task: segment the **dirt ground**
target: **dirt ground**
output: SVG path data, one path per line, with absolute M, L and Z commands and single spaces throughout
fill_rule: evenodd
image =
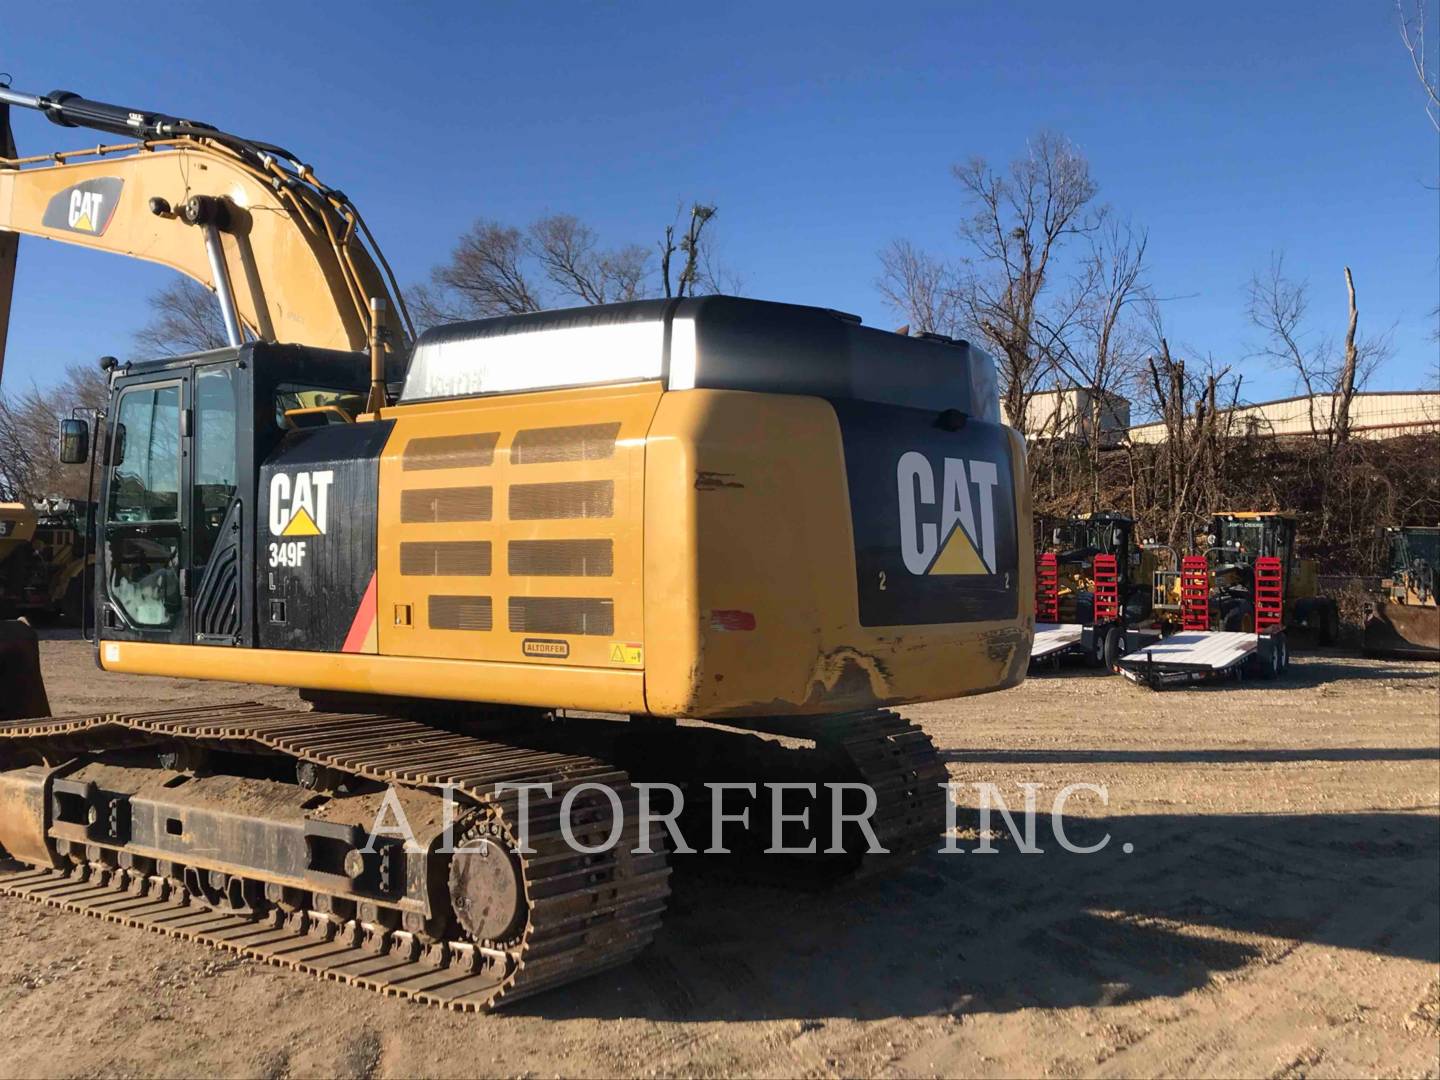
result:
M 1078 841 L 1112 835 L 1103 852 L 1082 856 L 1061 851 L 1045 817 L 1032 855 L 999 838 L 996 854 L 933 855 L 891 881 L 820 896 L 713 880 L 703 869 L 678 871 L 666 929 L 638 963 L 484 1017 L 452 1015 L 17 899 L 0 898 L 0 1075 L 16 1076 L 234 1075 L 238 1076 L 1009 1075 L 1440 1076 L 1440 673 L 1435 665 L 1299 655 L 1284 681 L 1156 694 L 1083 671 L 1037 677 L 1008 693 L 908 709 L 934 737 L 958 783 L 994 782 L 1012 804 L 1023 800 L 1020 782 L 1037 782 L 1043 810 L 1058 789 L 1075 781 L 1105 785 L 1110 803 L 1083 792 L 1068 807 Z M 292 701 L 288 692 L 212 683 L 100 675 L 83 641 L 47 640 L 43 658 L 54 711 L 221 700 Z M 962 817 L 962 848 L 976 846 L 973 818 Z

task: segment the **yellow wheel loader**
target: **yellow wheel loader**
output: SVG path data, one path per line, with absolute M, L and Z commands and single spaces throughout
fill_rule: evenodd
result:
M 1440 604 L 1437 600 L 1437 569 L 1440 565 L 1440 527 L 1411 527 L 1385 528 L 1386 552 L 1385 576 L 1381 583 L 1382 597 L 1368 604 L 1364 629 L 1364 651 L 1369 655 L 1422 659 L 1440 659 Z
M 940 842 L 947 772 L 928 737 L 892 706 L 999 690 L 1023 680 L 1033 631 L 1033 574 L 1023 442 L 999 421 L 992 361 L 965 342 L 885 334 L 837 311 L 726 297 L 667 299 L 505 317 L 430 329 L 412 343 L 402 302 L 356 209 L 290 152 L 191 121 L 57 94 L 0 93 L 0 101 L 137 140 L 102 153 L 0 161 L 0 228 L 163 262 L 214 288 L 232 343 L 207 354 L 106 366 L 112 388 L 103 442 L 92 448 L 85 420 L 62 422 L 62 459 L 99 458 L 95 657 L 104 671 L 298 686 L 312 709 L 205 705 L 162 711 L 120 701 L 107 711 L 0 723 L 0 844 L 16 863 L 2 889 L 457 1009 L 492 1008 L 627 961 L 656 935 L 668 892 L 669 850 L 763 852 L 810 879 L 881 873 Z M 698 804 L 715 829 L 696 837 L 685 816 Z

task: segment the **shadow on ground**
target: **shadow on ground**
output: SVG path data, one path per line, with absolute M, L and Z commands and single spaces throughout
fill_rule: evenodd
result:
M 993 855 L 932 853 L 890 880 L 819 895 L 729 882 L 712 865 L 680 862 L 670 914 L 659 941 L 632 966 L 517 1006 L 519 1011 L 548 1016 L 693 1020 L 864 1018 L 1099 1005 L 1184 994 L 1221 974 L 1270 960 L 1305 942 L 1440 963 L 1440 821 L 1428 814 L 1367 813 L 1322 815 L 1136 816 L 1072 820 L 1071 842 L 1088 845 L 1111 833 L 1103 851 L 1084 856 L 1063 851 L 1042 818 L 1038 854 L 1023 854 L 1007 838 Z
M 1317 761 L 1345 762 L 1366 761 L 1440 761 L 1440 747 L 1308 747 L 1304 748 L 1229 748 L 1166 750 L 1157 749 L 1133 750 L 1110 749 L 1067 750 L 1052 748 L 1029 750 L 999 750 L 984 748 L 955 748 L 939 752 L 946 762 L 992 763 L 1093 763 L 1116 764 L 1203 763 L 1271 763 Z

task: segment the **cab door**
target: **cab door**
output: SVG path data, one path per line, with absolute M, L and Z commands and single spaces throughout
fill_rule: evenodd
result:
M 187 644 L 191 639 L 188 595 L 190 578 L 189 501 L 183 494 L 190 488 L 189 433 L 189 391 L 184 373 L 167 372 L 123 387 L 114 406 L 102 515 L 102 611 L 98 614 L 101 638 Z

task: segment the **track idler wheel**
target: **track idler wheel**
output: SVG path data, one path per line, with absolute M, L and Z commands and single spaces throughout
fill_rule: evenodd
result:
M 526 909 L 524 883 L 518 856 L 510 852 L 499 837 L 479 832 L 462 839 L 451 859 L 448 879 L 448 889 L 452 907 L 461 928 L 477 943 L 503 945 L 511 942 L 524 926 Z

